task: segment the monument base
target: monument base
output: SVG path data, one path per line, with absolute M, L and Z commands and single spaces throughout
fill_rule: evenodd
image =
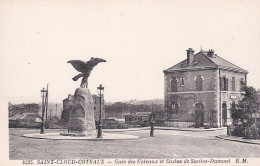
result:
M 73 108 L 70 115 L 69 124 L 69 132 L 67 133 L 62 133 L 62 135 L 79 136 L 89 136 L 96 135 L 96 127 L 94 117 L 94 104 L 93 99 L 89 90 L 90 89 L 84 88 L 77 88 L 74 94 L 73 104 Z
M 59 134 L 63 136 L 67 136 L 80 137 L 89 137 L 95 135 L 97 134 L 95 133 L 91 133 L 93 134 L 89 133 L 85 133 L 87 134 L 81 133 L 61 133 Z

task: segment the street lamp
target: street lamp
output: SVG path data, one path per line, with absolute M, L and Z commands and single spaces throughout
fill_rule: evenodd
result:
M 101 117 L 101 113 L 102 107 L 101 109 L 102 105 L 102 95 L 104 95 L 104 86 L 103 88 L 101 83 L 99 87 L 97 87 L 97 88 L 100 99 L 100 109 L 99 118 L 98 133 L 97 138 L 102 138 L 102 130 Z
M 150 122 L 151 124 L 150 137 L 154 137 L 154 129 L 155 121 L 155 117 L 156 113 L 154 112 L 152 112 L 150 116 L 151 116 L 151 121 Z
M 45 100 L 47 92 L 47 89 L 46 91 L 44 87 L 41 91 L 42 103 L 42 118 L 41 129 L 40 134 L 45 134 L 45 121 L 44 117 L 45 111 Z

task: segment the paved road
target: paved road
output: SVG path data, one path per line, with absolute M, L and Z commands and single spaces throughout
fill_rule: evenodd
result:
M 103 141 L 69 140 L 50 140 L 26 138 L 20 136 L 24 134 L 35 133 L 39 132 L 38 130 L 26 129 L 10 129 L 10 159 L 62 159 L 66 158 L 75 159 L 80 158 L 84 159 L 95 158 L 95 159 L 102 158 L 206 158 L 225 158 L 230 157 L 234 158 L 237 157 L 241 158 L 245 157 L 249 158 L 254 157 L 260 157 L 260 145 L 248 144 L 218 139 L 214 137 L 217 135 L 225 134 L 226 131 L 215 131 L 199 132 L 185 131 L 163 130 L 155 130 L 155 137 L 149 137 L 149 130 L 133 131 L 119 132 L 122 134 L 131 134 L 140 136 L 140 139 L 136 140 L 125 140 Z M 62 132 L 58 130 L 47 130 L 47 132 Z

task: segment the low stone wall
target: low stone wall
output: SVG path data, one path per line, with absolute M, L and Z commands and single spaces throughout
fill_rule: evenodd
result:
M 165 121 L 165 126 L 170 127 L 176 127 L 183 128 L 194 127 L 195 125 L 195 123 L 193 122 L 177 122 L 169 121 Z

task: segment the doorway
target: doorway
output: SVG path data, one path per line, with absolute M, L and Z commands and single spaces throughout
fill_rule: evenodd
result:
M 203 127 L 204 125 L 204 105 L 201 103 L 197 103 L 195 106 L 195 126 L 196 128 Z
M 225 127 L 227 126 L 227 107 L 226 103 L 223 103 L 222 106 L 222 126 Z

